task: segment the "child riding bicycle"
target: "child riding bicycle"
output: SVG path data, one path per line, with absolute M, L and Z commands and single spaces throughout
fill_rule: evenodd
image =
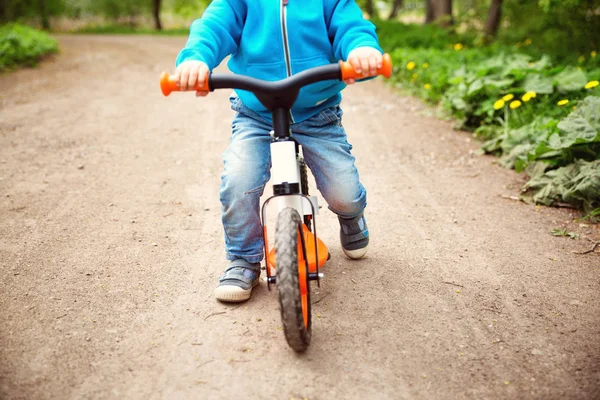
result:
M 181 91 L 192 90 L 206 81 L 209 71 L 215 68 L 226 56 L 232 55 L 228 65 L 232 72 L 270 81 L 280 80 L 310 68 L 347 59 L 357 72 L 366 76 L 375 75 L 382 62 L 382 55 L 373 24 L 363 19 L 361 10 L 353 0 L 213 0 L 201 18 L 192 24 L 188 42 L 177 58 L 176 80 Z M 263 234 L 259 211 L 260 197 L 270 176 L 270 148 L 271 114 L 252 93 L 237 89 L 230 99 L 233 110 L 237 112 L 233 120 L 230 144 L 223 156 L 224 168 L 220 191 L 227 258 L 230 262 L 215 290 L 217 300 L 236 302 L 247 300 L 260 278 L 260 263 L 264 256 Z M 318 188 L 340 222 L 340 239 L 344 253 L 351 259 L 361 259 L 367 251 L 369 234 L 364 214 L 367 192 L 361 183 L 341 121 L 340 92 L 346 85 L 338 81 L 326 81 L 303 87 L 290 113 L 290 128 L 294 138 L 303 148 L 304 159 L 314 176 Z M 198 90 L 196 96 L 205 96 L 207 92 Z M 354 84 L 352 78 L 344 83 Z

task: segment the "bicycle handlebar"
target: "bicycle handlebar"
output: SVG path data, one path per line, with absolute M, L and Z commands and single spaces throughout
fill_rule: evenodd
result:
M 293 89 L 298 89 L 306 85 L 317 82 L 327 80 L 336 80 L 358 79 L 381 75 L 387 78 L 391 78 L 392 68 L 391 56 L 387 53 L 383 55 L 382 67 L 377 69 L 376 75 L 371 75 L 365 76 L 356 72 L 350 63 L 341 61 L 337 64 L 333 64 L 312 68 L 287 78 L 274 82 L 261 80 L 242 75 L 228 74 L 209 74 L 208 78 L 201 87 L 198 83 L 193 90 L 200 91 L 211 91 L 224 88 L 248 90 L 254 92 L 280 92 Z M 171 92 L 180 91 L 174 76 L 164 72 L 161 76 L 160 81 L 161 91 L 165 96 L 169 96 Z

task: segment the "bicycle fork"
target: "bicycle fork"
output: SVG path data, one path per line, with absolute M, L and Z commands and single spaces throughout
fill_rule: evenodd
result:
M 273 183 L 273 195 L 264 202 L 261 213 L 262 219 L 266 259 L 267 281 L 270 291 L 270 284 L 276 283 L 276 276 L 271 274 L 271 268 L 275 266 L 275 249 L 270 249 L 267 234 L 266 215 L 265 211 L 270 202 L 275 202 L 277 214 L 287 208 L 294 208 L 301 217 L 307 216 L 311 217 L 312 232 L 306 224 L 301 224 L 298 228 L 299 232 L 299 246 L 298 250 L 299 262 L 305 264 L 309 280 L 316 280 L 320 287 L 320 279 L 323 275 L 319 273 L 319 268 L 327 260 L 328 252 L 327 247 L 317 236 L 315 218 L 318 208 L 316 196 L 308 196 L 303 194 L 302 179 L 300 168 L 300 161 L 302 157 L 302 151 L 300 146 L 291 136 L 283 137 L 277 137 L 272 131 L 272 138 L 270 146 L 271 154 L 271 179 Z

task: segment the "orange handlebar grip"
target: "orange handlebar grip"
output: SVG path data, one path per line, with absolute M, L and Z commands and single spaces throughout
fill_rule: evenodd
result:
M 173 92 L 177 91 L 181 91 L 179 87 L 178 88 L 177 83 L 174 79 L 174 76 L 169 75 L 167 72 L 162 72 L 160 79 L 160 84 L 161 90 L 164 96 L 169 96 Z M 197 84 L 194 90 L 199 91 L 210 91 L 208 81 L 207 79 L 202 86 Z
M 348 62 L 340 61 L 340 64 L 342 76 L 342 80 L 353 79 L 359 79 L 366 78 L 372 75 L 365 76 L 361 73 L 356 73 L 353 66 Z M 377 69 L 376 75 L 381 75 L 387 78 L 390 78 L 392 73 L 392 63 L 391 56 L 386 52 L 383 56 L 382 64 L 381 68 Z

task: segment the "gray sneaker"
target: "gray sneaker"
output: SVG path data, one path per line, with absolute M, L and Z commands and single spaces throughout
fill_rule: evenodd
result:
M 338 217 L 340 224 L 340 238 L 343 251 L 350 259 L 359 259 L 365 256 L 368 248 L 369 240 L 369 233 L 366 221 L 362 212 L 360 215 L 350 219 Z
M 258 284 L 261 270 L 260 263 L 249 263 L 242 259 L 238 259 L 231 262 L 225 272 L 219 279 L 219 283 L 215 290 L 215 296 L 218 300 L 226 302 L 241 302 L 250 299 L 252 289 Z

